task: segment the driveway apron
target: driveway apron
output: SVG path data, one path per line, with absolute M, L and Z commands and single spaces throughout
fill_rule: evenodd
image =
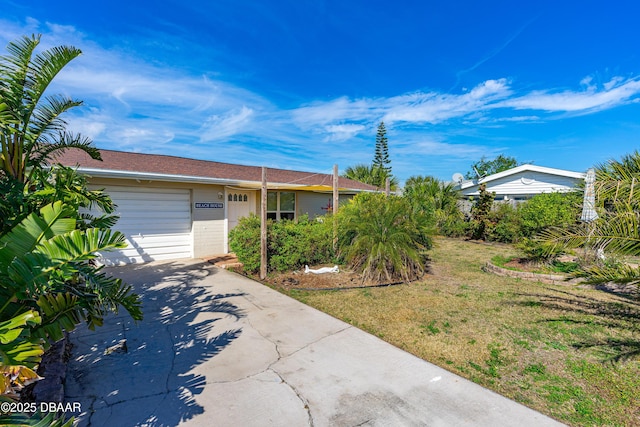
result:
M 72 352 L 68 367 L 65 395 L 66 402 L 80 402 L 80 426 L 395 426 L 548 426 L 563 425 L 554 420 L 403 351 L 371 335 L 247 278 L 196 260 L 181 260 L 111 268 L 110 273 L 132 284 L 143 300 L 144 320 L 135 324 L 124 312 L 107 317 L 104 326 L 93 332 L 81 327 L 71 334 Z

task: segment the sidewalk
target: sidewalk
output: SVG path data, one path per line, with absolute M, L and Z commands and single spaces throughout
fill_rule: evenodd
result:
M 81 426 L 302 426 L 558 426 L 562 424 L 416 357 L 358 329 L 239 275 L 195 260 L 112 268 L 111 273 L 132 284 L 143 295 L 145 320 L 136 325 L 124 313 L 111 317 L 95 332 L 79 330 L 72 334 L 73 356 L 68 366 L 66 401 L 82 404 Z M 126 353 L 122 347 L 122 340 L 126 340 Z

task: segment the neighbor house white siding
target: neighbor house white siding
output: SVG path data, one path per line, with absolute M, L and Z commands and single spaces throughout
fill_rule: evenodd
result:
M 524 199 L 540 193 L 562 192 L 575 191 L 583 179 L 585 174 L 575 172 L 529 165 L 522 165 L 515 168 L 485 177 L 477 181 L 469 181 L 461 183 L 460 188 L 462 196 L 477 196 L 479 192 L 479 186 L 484 182 L 488 191 L 496 193 L 496 199 Z
M 487 183 L 487 190 L 495 193 L 498 195 L 531 195 L 543 193 L 558 192 L 564 192 L 574 190 L 578 180 L 572 178 L 554 175 L 550 175 L 537 172 L 528 171 L 501 178 L 495 180 Z M 464 195 L 478 195 L 478 185 L 463 191 Z

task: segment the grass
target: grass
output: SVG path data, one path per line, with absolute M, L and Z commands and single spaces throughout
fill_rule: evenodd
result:
M 580 269 L 580 265 L 578 262 L 553 260 L 550 264 L 545 264 L 535 265 L 535 268 L 530 268 L 528 269 L 534 272 L 544 274 L 566 274 L 574 272 Z M 512 261 L 519 259 L 517 256 L 507 256 L 500 254 L 494 256 L 490 259 L 491 263 L 499 267 L 517 271 L 518 269 L 507 264 Z
M 480 269 L 491 257 L 508 255 L 514 249 L 503 245 L 488 245 L 449 239 L 436 239 L 432 257 L 433 272 L 422 281 L 396 287 L 342 291 L 288 292 L 291 296 L 352 324 L 420 357 L 570 425 L 579 426 L 640 426 L 640 301 L 589 289 L 584 289 L 569 285 L 548 285 L 492 275 Z

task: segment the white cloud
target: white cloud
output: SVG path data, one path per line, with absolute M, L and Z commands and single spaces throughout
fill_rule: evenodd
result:
M 340 124 L 336 125 L 330 125 L 325 127 L 325 131 L 329 134 L 325 137 L 325 141 L 344 141 L 349 139 L 355 136 L 366 128 L 365 126 L 356 124 Z
M 254 115 L 254 111 L 245 106 L 238 110 L 230 111 L 224 114 L 210 116 L 203 125 L 200 131 L 200 141 L 205 142 L 217 140 L 223 140 L 237 134 L 245 132 L 250 124 L 251 120 Z
M 587 114 L 640 100 L 640 79 L 615 77 L 600 85 L 590 75 L 578 82 L 576 90 L 545 88 L 524 93 L 508 78 L 487 79 L 464 92 L 449 93 L 433 90 L 416 91 L 387 97 L 351 98 L 345 95 L 326 101 L 313 100 L 290 109 L 283 109 L 261 94 L 215 76 L 226 75 L 218 70 L 207 70 L 195 75 L 186 70 L 155 62 L 146 62 L 134 52 L 104 47 L 72 27 L 27 19 L 23 25 L 0 20 L 0 41 L 14 40 L 24 34 L 43 33 L 42 47 L 66 44 L 80 47 L 84 53 L 60 73 L 51 89 L 85 101 L 85 105 L 69 117 L 70 130 L 82 133 L 94 139 L 99 147 L 154 152 L 160 152 L 165 147 L 179 147 L 180 154 L 209 158 L 214 157 L 207 142 L 216 141 L 216 160 L 317 169 L 328 157 L 344 166 L 371 160 L 377 122 L 384 119 L 391 134 L 391 153 L 394 165 L 409 165 L 434 156 L 443 164 L 448 158 L 476 160 L 483 155 L 500 154 L 504 147 L 495 148 L 496 141 L 487 141 L 486 134 L 460 136 L 455 132 L 461 129 L 483 129 L 506 126 L 508 122 L 541 122 L 567 113 Z
M 640 79 L 623 79 L 615 76 L 600 89 L 592 83 L 592 79 L 584 79 L 580 82 L 587 88 L 581 92 L 571 91 L 555 92 L 551 91 L 534 91 L 526 95 L 504 101 L 501 106 L 509 108 L 539 110 L 547 112 L 574 112 L 589 113 L 611 108 L 634 101 L 640 93 Z

